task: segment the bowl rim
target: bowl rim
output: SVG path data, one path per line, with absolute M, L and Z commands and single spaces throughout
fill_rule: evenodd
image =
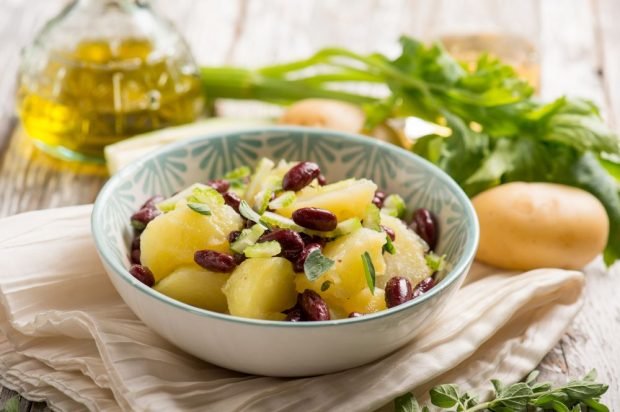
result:
M 107 181 L 97 196 L 91 215 L 91 231 L 98 254 L 107 266 L 118 276 L 138 290 L 163 303 L 193 314 L 222 321 L 255 326 L 268 326 L 292 328 L 315 328 L 348 325 L 377 320 L 420 305 L 438 295 L 466 272 L 473 261 L 479 240 L 479 223 L 471 201 L 457 183 L 446 173 L 438 167 L 420 156 L 391 144 L 365 136 L 326 129 L 296 126 L 279 126 L 275 125 L 226 131 L 217 131 L 167 144 L 122 168 Z M 103 238 L 103 225 L 98 223 L 103 221 L 106 200 L 114 188 L 150 160 L 170 151 L 180 149 L 198 142 L 232 135 L 277 132 L 285 131 L 323 135 L 327 134 L 357 143 L 377 146 L 394 154 L 403 155 L 411 161 L 429 169 L 450 189 L 464 206 L 464 214 L 469 217 L 468 223 L 473 238 L 466 246 L 461 258 L 455 263 L 442 280 L 433 288 L 419 297 L 397 306 L 359 317 L 309 322 L 291 322 L 246 318 L 212 311 L 192 306 L 167 296 L 136 280 L 119 261 L 111 257 Z

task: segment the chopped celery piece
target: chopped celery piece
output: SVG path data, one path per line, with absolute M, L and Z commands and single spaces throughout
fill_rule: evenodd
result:
M 394 194 L 387 196 L 384 202 L 381 211 L 391 216 L 399 218 L 403 218 L 406 212 L 406 206 L 404 201 L 401 196 Z
M 308 229 L 296 224 L 293 220 L 272 212 L 266 211 L 261 217 L 261 223 L 262 223 L 269 227 L 277 227 L 283 229 L 288 229 L 307 234 L 327 238 L 336 238 L 350 233 L 358 229 L 362 228 L 362 224 L 358 218 L 351 218 L 341 222 L 337 225 L 336 229 L 326 232 Z
M 265 242 L 257 243 L 256 244 L 246 247 L 244 251 L 245 256 L 249 258 L 259 258 L 272 257 L 277 255 L 281 253 L 281 248 L 280 244 L 276 241 L 269 241 Z
M 260 237 L 266 230 L 262 225 L 256 224 L 250 228 L 244 229 L 241 233 L 236 241 L 231 244 L 231 249 L 235 252 L 240 253 L 244 253 L 246 248 L 253 245 L 257 242 Z
M 269 203 L 269 208 L 276 210 L 281 208 L 290 206 L 296 199 L 296 194 L 292 191 L 285 191 L 280 195 L 270 202 Z
M 202 193 L 202 191 L 212 191 L 218 193 L 214 189 L 204 184 L 199 183 L 195 183 L 187 188 L 172 196 L 158 203 L 156 206 L 159 210 L 165 213 L 174 210 L 178 202 L 182 200 L 187 200 L 190 196 L 195 195 L 194 191 L 198 191 L 195 193 Z M 202 202 L 195 202 L 198 203 L 204 203 Z M 221 195 L 217 194 L 221 197 Z M 223 197 L 222 200 L 223 203 Z
M 218 191 L 211 187 L 207 186 L 208 187 L 198 187 L 193 189 L 191 193 L 187 198 L 187 202 L 202 204 L 208 203 L 222 206 L 226 203 L 222 195 Z
M 270 173 L 275 165 L 273 161 L 272 161 L 263 157 L 258 163 L 248 185 L 244 196 L 246 201 L 250 202 L 254 201 L 255 197 L 261 189 L 264 182 L 268 177 Z
M 445 269 L 446 264 L 445 260 L 447 255 L 443 255 L 439 256 L 433 252 L 429 252 L 425 257 L 426 262 L 428 267 L 434 272 L 439 272 Z
M 261 214 L 265 212 L 269 206 L 269 203 L 274 192 L 274 191 L 270 189 L 266 189 L 261 191 L 256 195 L 255 200 L 255 204 L 258 205 L 258 214 Z
M 234 169 L 230 171 L 224 175 L 224 179 L 231 180 L 239 180 L 244 178 L 250 175 L 251 173 L 251 169 L 247 166 L 241 166 L 241 167 Z
M 363 226 L 372 230 L 381 231 L 380 223 L 381 221 L 380 210 L 376 205 L 371 203 L 367 208 L 366 214 L 363 220 Z

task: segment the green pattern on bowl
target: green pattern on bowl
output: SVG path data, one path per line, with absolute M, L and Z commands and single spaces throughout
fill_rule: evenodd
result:
M 352 177 L 373 179 L 386 193 L 399 193 L 404 199 L 410 212 L 419 207 L 425 207 L 434 212 L 441 223 L 437 252 L 447 254 L 447 260 L 454 269 L 434 290 L 451 281 L 452 275 L 457 276 L 471 261 L 477 245 L 478 229 L 472 206 L 466 196 L 451 178 L 430 163 L 409 152 L 370 138 L 308 128 L 272 127 L 259 130 L 221 133 L 193 139 L 168 146 L 120 171 L 101 192 L 100 196 L 107 199 L 104 206 L 98 199 L 95 209 L 93 223 L 101 213 L 100 221 L 105 222 L 104 227 L 93 229 L 96 240 L 106 246 L 99 252 L 116 268 L 127 268 L 132 229 L 129 220 L 131 215 L 146 199 L 155 194 L 170 195 L 193 183 L 220 177 L 226 172 L 243 165 L 253 166 L 260 158 L 315 161 L 330 182 Z M 123 181 L 113 185 L 112 181 Z

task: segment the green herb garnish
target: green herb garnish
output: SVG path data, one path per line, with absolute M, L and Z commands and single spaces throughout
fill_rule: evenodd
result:
M 211 215 L 211 211 L 208 206 L 202 203 L 188 202 L 187 205 L 193 211 L 203 215 Z
M 541 411 L 578 412 L 586 410 L 601 412 L 609 412 L 609 408 L 600 402 L 600 397 L 608 390 L 608 385 L 595 382 L 596 374 L 594 370 L 581 379 L 571 381 L 564 385 L 554 387 L 549 383 L 541 383 L 535 382 L 539 372 L 534 371 L 527 377 L 525 381 L 506 386 L 496 379 L 491 381 L 494 388 L 493 398 L 485 402 L 480 402 L 476 395 L 466 392 L 462 392 L 456 384 L 446 384 L 434 387 L 430 392 L 431 405 L 438 407 L 440 411 L 453 411 L 470 412 L 481 411 L 506 412 Z M 421 407 L 412 394 L 408 393 L 398 397 L 394 401 L 394 412 L 426 412 L 430 410 L 427 406 Z
M 375 269 L 370 256 L 368 252 L 364 252 L 361 256 L 362 261 L 365 275 L 368 286 L 372 294 L 374 295 L 376 279 Z
M 20 401 L 20 397 L 19 395 L 15 395 L 6 401 L 2 410 L 2 412 L 17 412 L 21 409 L 19 407 Z
M 332 284 L 332 282 L 328 280 L 322 283 L 320 289 L 323 293 L 324 292 L 328 290 Z
M 393 255 L 396 253 L 396 248 L 393 243 L 390 237 L 391 236 L 386 236 L 386 242 L 383 246 L 383 251 Z
M 473 67 L 460 63 L 447 53 L 440 44 L 427 45 L 408 37 L 401 37 L 401 54 L 394 59 L 380 54 L 362 55 L 343 48 L 326 48 L 303 60 L 253 69 L 222 67 L 203 67 L 201 71 L 203 85 L 209 98 L 256 99 L 289 104 L 304 98 L 329 98 L 357 104 L 366 111 L 366 131 L 390 118 L 412 116 L 447 126 L 449 132 L 425 136 L 414 142 L 413 151 L 434 163 L 450 175 L 471 196 L 491 187 L 514 181 L 559 183 L 584 189 L 598 198 L 605 207 L 610 221 L 609 235 L 604 257 L 608 265 L 620 258 L 620 194 L 618 190 L 620 179 L 620 140 L 604 123 L 596 106 L 587 100 L 563 97 L 548 103 L 542 102 L 533 95 L 533 87 L 519 77 L 513 68 L 488 55 L 481 55 Z M 378 97 L 372 93 L 340 90 L 337 86 L 350 83 L 384 84 L 388 90 L 387 97 Z M 390 213 L 400 214 L 400 209 L 389 207 Z
M 304 263 L 304 273 L 308 280 L 313 281 L 317 279 L 331 268 L 335 263 L 334 261 L 328 258 L 323 255 L 320 249 L 315 249 L 309 254 Z

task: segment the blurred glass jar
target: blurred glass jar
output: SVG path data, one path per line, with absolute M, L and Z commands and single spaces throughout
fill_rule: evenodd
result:
M 203 113 L 204 103 L 198 68 L 185 41 L 170 23 L 156 15 L 144 1 L 120 0 L 76 0 L 45 25 L 32 44 L 23 51 L 18 90 L 18 110 L 25 130 L 39 148 L 56 157 L 72 160 L 102 163 L 104 146 L 134 135 L 152 130 L 194 121 Z
M 481 53 L 488 53 L 513 66 L 519 75 L 530 82 L 536 91 L 540 86 L 540 69 L 537 45 L 539 34 L 538 9 L 540 5 L 536 2 L 520 2 L 516 8 L 514 2 L 503 0 L 479 0 L 475 2 L 464 0 L 452 0 L 442 3 L 443 7 L 437 7 L 436 12 L 429 16 L 424 35 L 433 40 L 440 40 L 448 52 L 463 61 L 474 64 Z

